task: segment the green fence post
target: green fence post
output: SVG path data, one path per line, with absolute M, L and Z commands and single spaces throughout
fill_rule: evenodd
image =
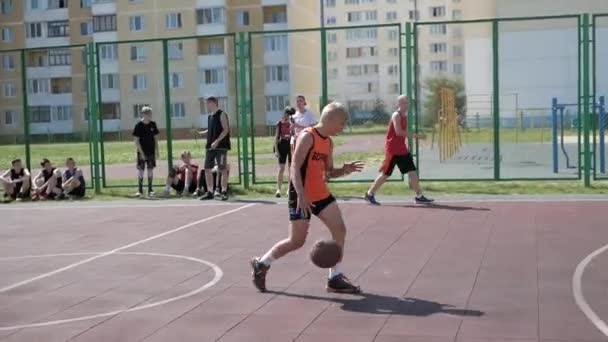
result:
M 590 181 L 591 175 L 590 171 L 591 167 L 590 135 L 590 117 L 591 113 L 590 106 L 590 70 L 589 59 L 590 55 L 589 46 L 589 14 L 583 14 L 583 33 L 582 31 L 583 47 L 582 55 L 583 61 L 583 121 L 584 143 L 584 187 L 591 187 Z
M 173 165 L 172 144 L 172 116 L 171 93 L 169 73 L 168 39 L 163 39 L 162 42 L 163 66 L 163 73 L 164 97 L 165 107 L 166 129 L 167 149 L 168 171 L 172 169 Z
M 411 68 L 411 72 L 413 75 L 413 83 L 411 83 L 413 88 L 413 94 L 414 96 L 412 105 L 414 106 L 414 117 L 415 119 L 414 132 L 419 135 L 420 118 L 419 95 L 419 85 L 418 62 L 419 59 L 417 45 L 418 47 L 418 28 L 416 24 L 414 24 L 412 34 L 412 44 L 411 49 L 413 56 L 413 64 Z M 415 160 L 418 167 L 418 175 L 421 175 L 420 166 L 421 168 L 419 157 L 419 144 L 415 144 Z
M 328 88 L 327 65 L 327 39 L 326 30 L 324 26 L 320 30 L 321 36 L 321 66 L 322 72 L 321 77 L 322 95 L 321 93 L 322 102 L 320 105 L 321 110 L 328 102 Z
M 89 117 L 91 132 L 91 138 L 93 146 L 93 168 L 92 172 L 94 180 L 93 181 L 96 195 L 101 193 L 101 187 L 99 175 L 99 151 L 98 147 L 99 141 L 99 131 L 97 126 L 99 118 L 99 105 L 97 97 L 97 84 L 96 77 L 97 73 L 96 71 L 99 67 L 96 63 L 96 58 L 95 43 L 89 43 L 86 48 L 87 48 L 88 63 L 87 70 L 89 81 L 88 96 L 90 100 Z
M 249 164 L 248 141 L 248 131 L 247 108 L 247 75 L 246 70 L 247 66 L 245 62 L 245 48 L 244 44 L 245 40 L 245 32 L 239 32 L 237 41 L 238 51 L 237 59 L 239 68 L 238 78 L 237 76 L 240 98 L 238 99 L 240 111 L 237 115 L 240 115 L 241 119 L 241 137 L 243 168 L 243 184 L 245 189 L 248 189 L 250 185 L 249 174 Z M 251 45 L 251 38 L 249 43 Z M 252 77 L 251 73 L 249 76 Z
M 492 20 L 492 27 L 493 69 L 493 102 L 494 132 L 493 136 L 494 154 L 494 178 L 496 181 L 500 180 L 500 111 L 499 107 L 500 103 L 499 98 L 500 91 L 499 74 L 499 51 L 498 20 Z
M 410 102 L 408 110 L 408 133 L 413 131 L 413 101 L 412 97 L 413 93 L 412 88 L 412 41 L 411 37 L 412 33 L 412 28 L 411 23 L 407 22 L 405 29 L 405 36 L 406 72 L 406 94 Z M 411 137 L 411 134 L 408 134 L 408 145 L 411 148 L 413 140 Z M 400 64 L 402 60 L 402 50 L 400 46 Z M 400 35 L 400 45 L 402 44 L 401 35 Z M 400 73 L 402 73 L 402 70 L 400 66 Z M 404 90 L 400 89 L 401 93 Z M 402 82 L 402 75 L 400 79 Z
M 101 178 L 102 186 L 104 189 L 107 185 L 106 176 L 105 151 L 103 117 L 100 116 L 98 121 L 99 127 L 99 135 L 98 142 L 100 151 L 99 154 L 99 162 L 101 166 L 101 173 L 97 176 Z M 95 44 L 94 55 L 95 65 L 97 65 L 96 71 L 92 68 L 92 75 L 94 75 L 95 83 L 97 88 L 95 94 L 96 94 L 97 102 L 101 103 L 102 101 L 101 69 L 100 66 L 100 57 L 99 53 L 97 49 L 98 44 Z
M 23 120 L 24 129 L 23 127 L 24 134 L 25 152 L 26 166 L 31 172 L 31 160 L 30 143 L 29 116 L 28 93 L 27 81 L 26 60 L 26 51 L 22 49 L 20 54 L 21 64 L 21 69 L 22 91 Z

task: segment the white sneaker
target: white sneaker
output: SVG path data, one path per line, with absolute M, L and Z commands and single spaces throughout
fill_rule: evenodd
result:
M 281 192 L 278 188 L 275 193 L 275 197 L 278 198 L 282 197 L 281 196 Z
M 155 192 L 153 191 L 149 191 L 148 193 L 148 197 L 155 197 Z
M 135 195 L 135 197 L 139 197 L 138 198 L 142 197 L 142 193 L 138 191 Z

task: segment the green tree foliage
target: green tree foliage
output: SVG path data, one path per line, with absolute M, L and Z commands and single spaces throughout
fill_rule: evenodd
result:
M 451 78 L 444 76 L 437 76 L 425 79 L 423 83 L 423 88 L 426 98 L 423 109 L 422 116 L 422 123 L 423 127 L 433 127 L 437 120 L 437 113 L 440 108 L 440 89 L 443 87 L 450 88 L 454 90 L 456 97 L 457 114 L 466 115 L 465 109 L 466 103 L 466 98 L 463 79 L 459 78 Z

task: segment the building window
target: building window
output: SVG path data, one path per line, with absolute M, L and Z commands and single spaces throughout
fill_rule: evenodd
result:
M 51 49 L 53 50 L 49 50 L 49 55 L 48 59 L 49 63 L 49 66 L 62 66 L 71 65 L 72 63 L 71 56 L 72 58 L 70 49 Z
M 117 74 L 102 74 L 101 77 L 101 85 L 102 89 L 119 89 L 119 75 Z
M 13 6 L 12 1 L 13 0 L 0 0 L 0 14 L 4 15 L 8 15 L 11 14 Z
M 93 25 L 92 21 L 88 21 L 86 22 L 82 22 L 80 25 L 80 30 L 81 36 L 88 36 L 92 34 L 93 32 Z
M 444 6 L 434 6 L 429 8 L 429 15 L 434 18 L 441 17 L 445 16 L 446 11 Z
M 80 0 L 80 8 L 91 8 L 91 0 Z
M 329 70 L 328 79 L 330 80 L 334 80 L 338 78 L 338 70 L 337 68 L 333 68 Z
M 100 115 L 103 120 L 119 120 L 121 117 L 120 107 L 120 103 L 102 103 L 100 107 Z
M 264 36 L 265 46 L 265 50 L 266 52 L 277 51 L 287 51 L 287 47 L 288 43 L 286 34 L 282 34 L 280 35 L 268 35 Z
M 173 89 L 182 89 L 184 86 L 184 74 L 182 73 L 171 73 L 170 77 L 171 87 Z
M 445 61 L 431 61 L 430 63 L 431 69 L 432 71 L 439 72 L 443 72 L 447 71 L 447 62 Z
M 411 10 L 408 12 L 408 16 L 409 20 L 419 20 L 419 11 L 415 10 Z
M 241 27 L 245 27 L 250 25 L 250 20 L 249 11 L 238 11 L 236 14 L 236 21 L 240 28 Z
M 31 94 L 47 94 L 49 93 L 50 85 L 50 79 L 29 79 L 28 82 L 28 93 Z
M 132 16 L 130 17 L 129 18 L 129 25 L 130 31 L 135 32 L 143 31 L 145 28 L 145 18 L 142 16 Z
M 141 44 L 131 45 L 130 57 L 131 61 L 141 62 L 145 62 L 147 59 L 147 51 L 146 47 Z
M 376 51 L 376 47 L 355 47 L 351 48 L 347 48 L 346 51 L 346 58 L 351 58 L 368 57 L 372 57 L 377 55 Z
M 453 10 L 452 12 L 452 16 L 454 20 L 460 20 L 462 18 L 462 14 L 461 10 Z
M 11 98 L 16 96 L 16 88 L 14 83 L 10 82 L 5 82 L 3 88 L 3 94 L 5 98 Z
M 463 74 L 463 65 L 460 63 L 456 63 L 454 64 L 453 65 L 453 73 L 456 74 Z
M 333 32 L 328 32 L 326 36 L 327 42 L 329 44 L 336 44 L 337 42 L 337 33 Z
M 167 29 L 178 29 L 182 27 L 182 18 L 181 13 L 170 13 L 165 16 L 165 25 Z
M 377 28 L 367 28 L 365 29 L 348 29 L 346 32 L 346 37 L 347 41 L 356 41 L 364 39 L 370 39 L 372 40 L 377 39 Z
M 5 111 L 4 120 L 6 126 L 7 124 L 7 126 L 15 124 L 15 113 L 16 112 L 8 110 L 10 111 Z
M 354 11 L 356 12 L 347 12 L 347 21 L 350 22 L 358 22 L 362 20 L 362 12 L 358 11 Z
M 138 91 L 145 91 L 147 88 L 147 78 L 145 74 L 136 74 L 132 76 L 132 83 L 133 90 Z
M 204 69 L 200 70 L 200 76 L 203 84 L 221 84 L 225 82 L 225 69 L 223 68 L 215 68 L 213 69 Z
M 338 55 L 336 51 L 329 51 L 327 55 L 327 60 L 330 61 L 336 61 L 338 57 Z
M 394 76 L 394 75 L 398 75 L 399 71 L 398 65 L 390 65 L 387 70 L 389 75 Z
M 273 96 L 266 96 L 266 112 L 274 112 L 283 111 L 285 107 L 289 105 L 289 95 L 277 95 Z
M 360 0 L 345 0 L 345 5 L 358 5 L 360 2 Z
M 172 103 L 171 108 L 172 109 L 170 114 L 172 119 L 173 118 L 185 118 L 186 114 L 185 105 L 184 103 Z
M 102 44 L 104 45 L 100 45 L 99 51 L 100 57 L 101 60 L 108 61 L 113 61 L 118 59 L 118 48 L 116 44 Z
M 433 24 L 435 25 L 430 25 L 430 33 L 433 35 L 445 35 L 447 32 L 447 25 L 445 24 Z
M 337 22 L 337 20 L 335 16 L 330 16 L 326 18 L 325 23 L 328 25 L 335 25 Z
M 71 78 L 54 78 L 50 80 L 51 88 L 51 93 L 54 94 L 64 94 L 71 93 L 72 89 L 71 82 Z
M 270 21 L 266 22 L 266 21 L 263 23 L 267 24 L 286 23 L 287 21 L 287 13 L 285 12 L 274 12 L 272 13 L 271 14 Z
M 2 56 L 2 66 L 5 71 L 11 71 L 15 69 L 15 62 L 14 57 L 13 55 L 5 54 L 3 55 Z
M 387 0 L 386 2 L 389 4 L 394 4 L 398 1 L 396 0 Z
M 289 81 L 289 65 L 275 65 L 271 66 L 265 66 L 265 77 L 266 83 L 275 82 L 285 82 Z
M 453 56 L 455 57 L 459 57 L 463 56 L 463 47 L 459 45 L 454 45 L 453 48 Z
M 116 20 L 116 15 L 104 15 L 100 16 L 94 16 L 93 19 L 93 28 L 94 32 L 101 32 L 116 31 L 117 27 Z
M 33 106 L 28 108 L 28 110 L 30 118 L 30 122 L 35 123 L 47 123 L 51 122 L 51 107 L 49 106 Z
M 388 31 L 388 40 L 389 40 L 393 41 L 398 39 L 399 35 L 399 31 L 395 29 L 392 29 Z
M 397 13 L 396 11 L 386 12 L 386 21 L 396 21 L 397 19 Z
M 70 105 L 65 105 L 61 106 L 51 107 L 52 116 L 52 120 L 55 121 L 68 121 L 72 120 L 72 106 Z
M 183 42 L 179 41 L 169 41 L 168 44 L 168 56 L 170 60 L 182 60 L 183 58 Z
M 13 29 L 11 28 L 5 27 L 0 30 L 0 38 L 2 42 L 12 42 L 13 38 Z
M 388 87 L 388 92 L 391 94 L 395 94 L 399 93 L 399 84 L 397 83 L 390 83 Z
M 328 8 L 334 8 L 336 5 L 336 0 L 325 0 L 325 7 Z
M 216 8 L 211 8 L 197 9 L 197 25 L 214 24 L 222 24 L 225 22 L 224 13 L 224 7 L 214 7 Z
M 27 9 L 31 10 L 35 10 L 39 9 L 39 0 L 27 0 L 27 5 L 28 5 Z
M 399 56 L 399 49 L 397 48 L 389 48 L 388 51 L 388 55 L 392 57 L 396 57 Z
M 433 53 L 445 53 L 447 49 L 447 47 L 446 43 L 432 43 L 434 44 L 430 44 L 430 52 Z
M 59 9 L 68 8 L 68 0 L 48 0 L 48 9 Z
M 58 21 L 48 22 L 47 25 L 47 34 L 49 38 L 52 37 L 68 37 L 69 35 L 69 21 L 65 20 L 66 21 Z

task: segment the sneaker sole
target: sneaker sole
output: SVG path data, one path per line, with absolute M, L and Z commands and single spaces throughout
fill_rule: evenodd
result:
M 250 265 L 252 269 L 252 278 L 253 276 L 252 282 L 257 290 L 261 292 L 266 292 L 266 288 L 261 288 L 256 284 L 255 277 L 255 272 L 256 268 L 255 267 L 256 259 L 255 257 L 250 260 Z
M 358 294 L 362 292 L 361 289 L 353 290 L 342 290 L 336 289 L 329 287 L 326 286 L 326 290 L 328 293 L 332 293 L 349 294 Z

